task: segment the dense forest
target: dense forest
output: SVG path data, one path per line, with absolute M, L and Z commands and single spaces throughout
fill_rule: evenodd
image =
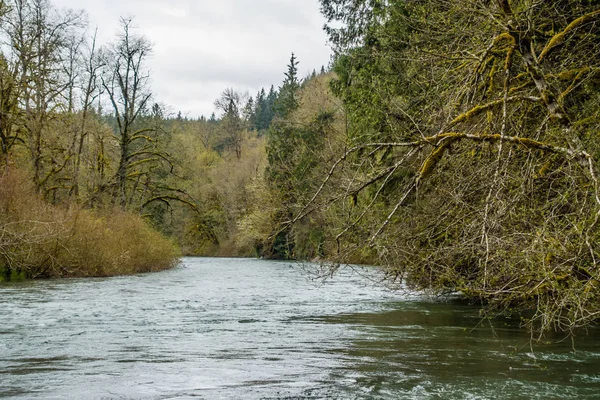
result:
M 88 32 L 81 13 L 57 10 L 46 0 L 17 0 L 0 3 L 3 44 L 0 56 L 0 268 L 4 277 L 97 276 L 155 270 L 172 266 L 177 255 L 256 256 L 281 259 L 326 260 L 330 273 L 347 262 L 383 265 L 390 284 L 437 294 L 457 292 L 482 305 L 490 315 L 520 314 L 533 332 L 568 331 L 596 322 L 600 316 L 600 191 L 597 166 L 600 155 L 600 2 L 596 0 L 535 1 L 531 0 L 321 0 L 321 11 L 329 22 L 325 27 L 335 53 L 331 65 L 304 77 L 298 75 L 299 61 L 293 53 L 288 66 L 282 66 L 283 83 L 251 95 L 225 87 L 210 118 L 191 119 L 168 114 L 152 95 L 146 63 L 153 46 L 124 19 L 115 42 L 100 46 Z

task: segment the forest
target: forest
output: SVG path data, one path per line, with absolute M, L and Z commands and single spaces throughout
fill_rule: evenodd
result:
M 481 305 L 486 316 L 519 315 L 534 334 L 555 330 L 570 332 L 597 322 L 600 317 L 600 192 L 598 170 L 600 152 L 600 2 L 596 0 L 421 0 L 321 0 L 321 11 L 329 23 L 325 26 L 334 54 L 331 64 L 307 76 L 298 76 L 299 61 L 294 54 L 282 69 L 283 83 L 251 95 L 225 87 L 211 117 L 195 119 L 171 114 L 152 96 L 147 61 L 153 47 L 132 25 L 132 19 L 122 19 L 120 34 L 108 45 L 98 44 L 85 25 L 81 12 L 57 10 L 48 0 L 0 1 L 1 46 L 0 62 L 0 269 L 3 279 L 110 275 L 152 271 L 172 267 L 179 255 L 256 257 L 321 261 L 329 273 L 350 262 L 383 266 L 388 284 L 438 295 L 459 292 L 468 300 Z

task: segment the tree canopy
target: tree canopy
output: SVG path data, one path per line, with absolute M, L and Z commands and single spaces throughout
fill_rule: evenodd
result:
M 339 53 L 334 69 L 338 76 L 333 89 L 344 100 L 349 114 L 349 147 L 341 163 L 351 170 L 341 196 L 353 198 L 353 206 L 336 239 L 348 238 L 346 248 L 339 253 L 342 260 L 357 251 L 370 252 L 387 267 L 390 277 L 433 292 L 460 291 L 500 312 L 536 311 L 529 324 L 535 328 L 568 330 L 597 320 L 599 303 L 598 276 L 600 200 L 597 174 L 599 114 L 599 6 L 597 1 L 562 1 L 556 2 L 516 1 L 334 1 L 322 0 L 323 11 L 331 22 L 342 22 L 345 28 L 329 31 Z

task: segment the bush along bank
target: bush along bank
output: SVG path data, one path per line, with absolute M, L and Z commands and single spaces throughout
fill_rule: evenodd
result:
M 0 281 L 42 278 L 77 277 L 101 277 L 159 271 L 173 267 L 177 264 L 178 250 L 174 243 L 155 230 L 141 216 L 118 209 L 90 210 L 72 206 L 68 208 L 48 204 L 36 194 L 20 172 L 12 172 L 0 177 Z

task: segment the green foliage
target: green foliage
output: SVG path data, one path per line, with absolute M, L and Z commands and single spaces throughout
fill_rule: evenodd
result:
M 294 53 L 292 53 L 288 67 L 282 86 L 279 89 L 278 97 L 275 103 L 275 109 L 279 117 L 284 118 L 294 111 L 298 106 L 298 91 L 300 88 L 300 83 L 297 74 L 297 67 L 299 63 Z
M 588 1 L 532 2 L 528 1 L 496 2 L 427 0 L 422 2 L 344 0 L 321 0 L 322 10 L 332 25 L 342 23 L 343 28 L 328 30 L 338 53 L 334 67 L 337 77 L 332 86 L 348 110 L 350 150 L 339 158 L 339 180 L 350 182 L 329 195 L 346 214 L 336 238 L 341 242 L 340 263 L 357 255 L 373 254 L 388 268 L 390 278 L 403 281 L 415 288 L 436 293 L 459 290 L 474 301 L 483 302 L 491 313 L 534 311 L 528 327 L 544 332 L 551 329 L 568 330 L 598 321 L 600 298 L 597 288 L 600 249 L 598 245 L 600 207 L 598 177 L 598 120 L 600 51 L 596 43 L 600 38 L 598 5 Z
M 20 272 L 12 270 L 8 269 L 0 269 L 0 283 L 5 282 L 18 282 L 23 281 L 27 279 L 26 273 L 24 272 Z
M 241 96 L 229 88 L 217 102 L 223 113 L 221 119 L 207 120 L 184 120 L 164 119 L 165 130 L 171 132 L 166 151 L 178 155 L 173 176 L 166 179 L 166 185 L 178 185 L 194 202 L 194 209 L 183 203 L 173 202 L 170 208 L 156 205 L 157 209 L 151 211 L 154 225 L 177 241 L 186 255 L 218 256 L 255 256 L 257 242 L 254 234 L 245 221 L 250 220 L 249 214 L 254 205 L 261 203 L 257 198 L 257 188 L 261 183 L 265 165 L 264 140 L 257 132 L 249 130 L 246 118 L 240 115 L 238 107 L 244 103 Z
M 343 130 L 344 115 L 340 111 L 339 104 L 328 87 L 333 76 L 321 75 L 307 81 L 296 91 L 294 108 L 287 110 L 285 118 L 279 118 L 272 125 L 269 131 L 266 151 L 268 164 L 266 169 L 265 180 L 272 197 L 277 199 L 276 209 L 272 214 L 274 225 L 269 237 L 263 240 L 262 250 L 265 257 L 276 258 L 312 259 L 326 256 L 325 242 L 326 218 L 324 213 L 315 213 L 309 218 L 302 216 L 304 206 L 315 191 L 319 178 L 324 172 L 330 159 L 330 151 L 337 151 L 342 142 L 337 142 L 339 132 Z M 288 72 L 292 71 L 292 62 Z
M 250 126 L 257 131 L 266 131 L 270 126 L 275 116 L 275 105 L 278 95 L 277 91 L 275 89 L 272 85 L 268 93 L 265 92 L 264 88 L 257 94 L 253 116 L 251 118 L 255 124 Z
M 390 6 L 393 6 L 401 2 L 395 1 L 373 0 L 321 0 L 321 10 L 329 24 L 324 27 L 335 49 L 341 54 L 348 49 L 365 43 L 370 31 L 379 24 L 381 20 L 385 18 L 385 14 Z

